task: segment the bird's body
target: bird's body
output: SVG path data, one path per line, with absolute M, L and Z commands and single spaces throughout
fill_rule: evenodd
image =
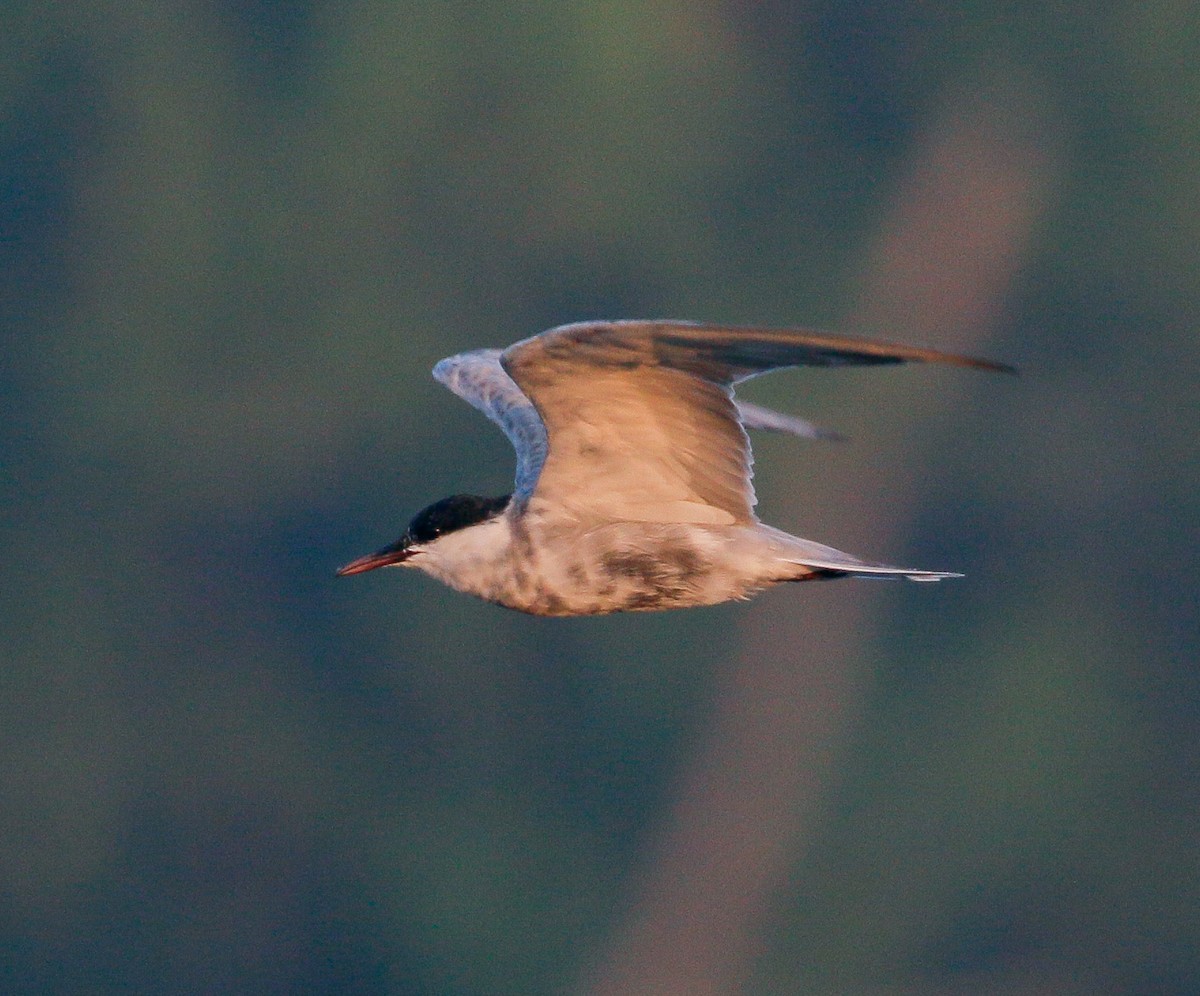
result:
M 957 575 L 875 564 L 762 524 L 753 513 L 748 426 L 812 436 L 825 434 L 797 418 L 733 400 L 734 383 L 784 366 L 896 363 L 916 359 L 1003 370 L 999 364 L 909 347 L 834 337 L 796 330 L 730 328 L 671 322 L 595 322 L 561 326 L 504 350 L 480 350 L 444 359 L 434 368 L 434 376 L 497 422 L 516 446 L 518 460 L 516 491 L 499 499 L 455 495 L 421 511 L 397 543 L 343 567 L 344 575 L 396 564 L 416 567 L 453 588 L 520 611 L 547 616 L 570 616 L 708 605 L 746 597 L 775 583 L 851 575 L 936 580 Z
M 576 521 L 564 522 L 552 509 L 541 515 L 535 505 L 521 513 L 506 512 L 482 524 L 447 534 L 421 565 L 428 574 L 454 588 L 490 601 L 537 615 L 568 616 L 708 605 L 748 596 L 769 585 L 786 580 L 804 580 L 824 572 L 799 562 L 801 541 L 765 526 L 624 522 L 598 523 L 589 527 Z

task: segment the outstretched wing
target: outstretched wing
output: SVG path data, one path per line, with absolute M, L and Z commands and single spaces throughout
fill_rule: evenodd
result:
M 501 428 L 515 449 L 517 458 L 514 500 L 526 501 L 536 485 L 548 448 L 546 429 L 535 407 L 503 368 L 500 362 L 501 351 L 496 349 L 481 349 L 452 356 L 438 362 L 432 370 L 434 378 L 483 413 Z
M 731 394 L 733 384 L 783 366 L 889 364 L 911 361 L 940 362 L 990 369 L 1008 369 L 992 362 L 906 346 L 825 335 L 804 330 L 711 326 L 665 321 L 582 322 L 555 328 L 509 347 L 499 356 L 502 365 L 541 416 L 550 446 L 536 485 L 536 498 L 585 514 L 612 519 L 720 524 L 754 521 L 750 445 Z

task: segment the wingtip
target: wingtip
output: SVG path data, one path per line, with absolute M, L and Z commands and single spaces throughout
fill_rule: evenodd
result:
M 973 356 L 949 353 L 944 353 L 940 351 L 930 351 L 929 355 L 915 358 L 921 361 L 941 362 L 959 366 L 1014 376 L 1019 376 L 1018 367 L 1005 363 Z
M 1020 377 L 1020 370 L 1016 366 L 996 361 L 975 359 L 971 365 L 991 372 L 995 372 L 1016 377 Z

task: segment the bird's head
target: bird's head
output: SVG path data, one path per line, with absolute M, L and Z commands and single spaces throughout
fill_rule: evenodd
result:
M 492 498 L 473 495 L 454 495 L 435 502 L 418 513 L 411 521 L 402 536 L 394 543 L 374 553 L 359 558 L 337 570 L 337 576 L 347 576 L 386 566 L 415 565 L 415 561 L 443 536 L 485 522 L 502 514 L 510 501 L 511 495 Z

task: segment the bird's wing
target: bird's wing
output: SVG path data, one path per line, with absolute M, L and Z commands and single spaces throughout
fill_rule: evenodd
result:
M 839 433 L 816 425 L 808 420 L 784 413 L 744 400 L 735 398 L 735 404 L 740 420 L 745 428 L 781 432 L 812 439 L 839 440 L 843 438 Z
M 536 498 L 584 514 L 616 519 L 724 524 L 754 521 L 750 446 L 731 393 L 735 383 L 776 368 L 800 365 L 824 366 L 932 361 L 1003 370 L 999 364 L 928 350 L 791 329 L 736 328 L 665 321 L 619 321 L 566 324 L 511 346 L 500 355 L 500 362 L 541 416 L 550 445 L 536 488 Z
M 546 429 L 535 407 L 500 364 L 501 351 L 496 349 L 481 349 L 445 358 L 436 364 L 432 371 L 434 378 L 483 413 L 501 428 L 515 449 L 517 457 L 514 500 L 523 501 L 532 493 L 546 457 L 548 446 Z

